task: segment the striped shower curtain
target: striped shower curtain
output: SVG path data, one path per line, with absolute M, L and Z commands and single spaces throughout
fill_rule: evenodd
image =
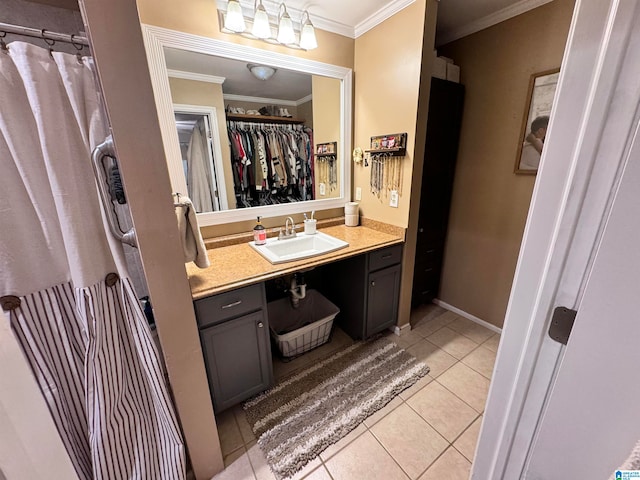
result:
M 91 59 L 55 52 L 17 41 L 8 45 L 8 52 L 0 52 L 0 303 L 48 404 L 53 419 L 80 479 L 185 479 L 185 449 L 173 407 L 146 320 L 127 274 L 122 246 L 107 233 L 90 162 L 91 149 L 105 138 L 108 131 L 98 100 Z

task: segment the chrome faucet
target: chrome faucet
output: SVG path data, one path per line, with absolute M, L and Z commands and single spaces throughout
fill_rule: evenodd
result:
M 283 232 L 281 227 L 278 235 L 279 240 L 287 239 L 296 237 L 296 230 L 295 232 L 296 227 L 294 221 L 291 217 L 287 217 L 285 224 L 285 231 Z

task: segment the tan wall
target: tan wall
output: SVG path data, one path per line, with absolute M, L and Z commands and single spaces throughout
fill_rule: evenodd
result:
M 231 170 L 231 156 L 226 128 L 225 104 L 224 106 L 222 85 L 206 82 L 175 78 L 170 77 L 169 81 L 173 103 L 198 106 L 208 106 L 215 107 L 218 126 L 218 131 L 219 143 L 222 154 L 223 171 L 226 191 L 227 201 L 229 208 L 235 208 L 235 201 L 233 178 Z
M 297 110 L 297 114 L 300 119 L 304 120 L 304 125 L 312 129 L 313 129 L 313 101 L 308 101 L 308 102 L 298 105 Z
M 313 123 L 315 127 L 313 136 L 314 146 L 320 143 L 337 142 L 339 149 L 340 139 L 340 126 L 341 82 L 336 79 L 314 75 L 312 78 L 312 86 L 313 98 L 322 100 L 314 102 L 313 115 Z M 340 197 L 340 185 L 342 181 L 342 177 L 339 166 L 345 161 L 338 155 L 336 167 L 338 170 L 338 187 L 332 191 L 328 183 L 325 186 L 325 195 L 320 195 L 319 184 L 319 163 L 317 157 L 315 165 L 315 198 L 319 199 Z M 352 186 L 348 186 L 344 191 L 348 191 Z
M 402 160 L 402 181 L 401 194 L 398 208 L 389 207 L 389 196 L 382 194 L 379 198 L 370 192 L 370 177 L 371 167 L 354 166 L 353 193 L 358 186 L 362 189 L 361 214 L 373 219 L 402 227 L 408 227 L 410 195 L 416 133 L 416 113 L 418 101 L 422 55 L 423 34 L 426 0 L 420 0 L 407 7 L 360 37 L 355 42 L 355 67 L 354 147 L 359 146 L 364 150 L 368 149 L 371 136 L 393 133 L 408 132 L 407 156 Z
M 309 51 L 297 50 L 250 39 L 237 35 L 221 33 L 218 21 L 217 7 L 215 0 L 191 0 L 187 1 L 163 0 L 137 0 L 137 4 L 141 22 L 170 29 L 218 39 L 233 43 L 237 43 L 267 50 L 341 66 L 353 69 L 354 40 L 343 36 L 317 29 L 316 32 L 319 48 Z
M 560 66 L 573 10 L 574 0 L 557 0 L 440 48 L 438 53 L 454 59 L 461 68 L 462 82 L 466 87 L 466 96 L 441 288 L 439 296 L 444 301 L 495 325 L 502 326 L 534 184 L 535 177 L 513 174 L 518 147 L 522 118 L 525 113 L 528 82 L 531 74 Z

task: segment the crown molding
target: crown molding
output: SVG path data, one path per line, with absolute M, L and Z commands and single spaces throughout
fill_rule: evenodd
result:
M 223 84 L 226 79 L 225 77 L 216 76 L 207 74 L 203 74 L 171 69 L 167 69 L 167 73 L 169 77 L 176 78 L 184 79 L 217 84 Z
M 274 104 L 286 106 L 297 106 L 296 101 L 270 98 L 231 94 L 223 94 L 223 99 L 225 100 L 246 102 L 268 104 Z
M 313 100 L 312 99 L 313 95 L 311 94 L 308 95 L 299 99 L 295 101 L 295 106 L 298 106 Z
M 354 38 L 357 38 L 375 27 L 403 9 L 415 2 L 415 0 L 393 0 L 360 23 L 355 26 L 354 30 L 355 36 Z
M 522 0 L 491 14 L 457 28 L 443 32 L 437 36 L 437 46 L 443 45 L 485 29 L 509 19 L 550 2 L 554 0 Z

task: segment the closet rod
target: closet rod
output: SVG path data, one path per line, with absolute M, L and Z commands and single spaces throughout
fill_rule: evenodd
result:
M 9 24 L 0 22 L 0 32 L 11 33 L 26 36 L 50 40 L 88 46 L 88 38 L 77 35 L 64 34 L 50 31 L 44 29 L 40 30 L 33 28 L 22 26 Z

